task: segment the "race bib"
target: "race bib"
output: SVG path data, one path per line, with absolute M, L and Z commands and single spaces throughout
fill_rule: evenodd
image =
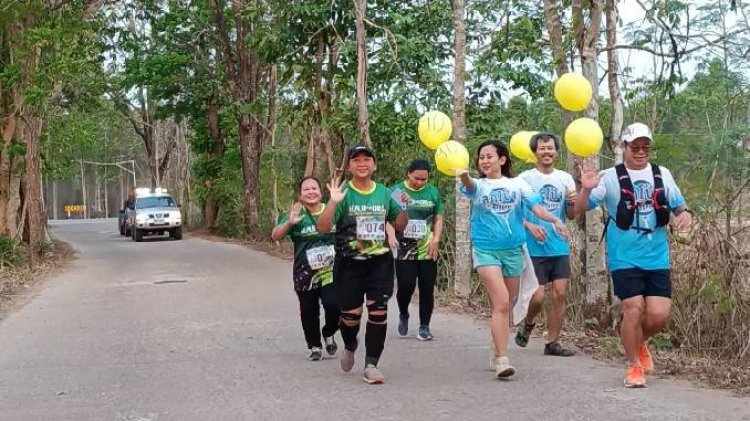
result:
M 333 264 L 335 253 L 333 245 L 328 245 L 324 246 L 320 246 L 308 249 L 306 253 L 308 262 L 312 270 L 318 270 Z
M 403 233 L 404 238 L 415 239 L 421 239 L 426 235 L 427 231 L 427 220 L 411 220 L 410 218 Z
M 360 216 L 356 218 L 357 223 L 356 234 L 358 240 L 369 241 L 385 241 L 386 237 L 385 228 L 385 221 L 379 217 L 373 216 Z

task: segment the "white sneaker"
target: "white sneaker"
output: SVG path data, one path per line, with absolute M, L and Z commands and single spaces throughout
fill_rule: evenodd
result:
M 363 380 L 369 384 L 381 384 L 385 382 L 385 379 L 383 375 L 376 366 L 371 364 L 367 364 L 363 376 Z
M 510 365 L 508 356 L 504 356 L 502 357 L 497 357 L 495 361 L 495 367 L 496 377 L 499 379 L 507 379 L 515 374 L 515 369 Z

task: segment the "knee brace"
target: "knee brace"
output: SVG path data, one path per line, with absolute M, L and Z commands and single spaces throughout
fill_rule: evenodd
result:
M 358 325 L 361 319 L 361 314 L 342 312 L 340 315 L 341 320 L 346 324 L 347 321 L 352 323 L 350 324 L 354 325 Z
M 374 303 L 367 305 L 368 313 L 368 322 L 379 324 L 385 324 L 387 320 L 387 302 L 374 302 Z M 372 314 L 373 311 L 379 312 L 383 312 L 385 314 Z

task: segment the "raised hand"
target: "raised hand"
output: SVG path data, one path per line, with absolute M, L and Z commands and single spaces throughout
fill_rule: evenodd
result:
M 289 221 L 292 225 L 296 224 L 302 220 L 302 205 L 298 202 L 294 202 L 296 203 L 293 203 L 290 209 L 289 216 Z
M 584 160 L 582 165 L 579 165 L 581 176 L 581 183 L 582 187 L 589 190 L 593 189 L 598 186 L 601 177 L 600 173 L 596 167 L 595 162 L 589 159 Z
M 329 191 L 330 195 L 330 201 L 332 204 L 336 204 L 342 201 L 346 194 L 346 190 L 343 190 L 343 183 L 334 177 L 327 183 L 327 187 Z

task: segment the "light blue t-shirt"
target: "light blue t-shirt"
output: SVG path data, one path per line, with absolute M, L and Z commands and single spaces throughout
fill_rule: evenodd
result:
M 533 192 L 531 186 L 522 179 L 503 177 L 499 179 L 472 179 L 476 187 L 472 192 L 468 192 L 463 185 L 460 190 L 472 201 L 472 207 L 470 223 L 470 234 L 473 246 L 479 249 L 492 251 L 513 249 L 521 246 L 526 240 L 525 229 L 523 225 L 524 206 L 530 207 L 542 203 L 542 198 Z
M 589 202 L 589 210 L 603 203 L 611 217 L 608 222 L 606 237 L 609 271 L 637 268 L 647 270 L 662 270 L 670 268 L 669 244 L 665 227 L 656 227 L 656 216 L 651 202 L 654 188 L 654 179 L 650 163 L 646 168 L 639 170 L 627 170 L 631 180 L 638 205 L 638 213 L 632 225 L 642 228 L 653 229 L 652 233 L 644 233 L 638 230 L 622 230 L 617 227 L 613 218 L 617 215 L 617 206 L 620 199 L 620 188 L 615 169 L 611 168 L 604 171 L 597 187 L 591 191 Z M 660 166 L 668 206 L 673 210 L 685 204 L 685 201 L 669 170 Z
M 523 172 L 518 176 L 527 182 L 535 192 L 539 194 L 543 200 L 542 204 L 546 210 L 558 217 L 561 221 L 566 222 L 565 212 L 567 204 L 566 197 L 567 192 L 576 190 L 575 183 L 571 175 L 564 171 L 554 169 L 552 173 L 546 175 L 535 168 Z M 530 257 L 544 257 L 565 256 L 570 254 L 570 247 L 568 241 L 555 231 L 553 224 L 542 220 L 532 213 L 528 207 L 524 209 L 526 220 L 542 227 L 547 231 L 546 241 L 540 242 L 531 235 L 527 233 L 527 245 Z

